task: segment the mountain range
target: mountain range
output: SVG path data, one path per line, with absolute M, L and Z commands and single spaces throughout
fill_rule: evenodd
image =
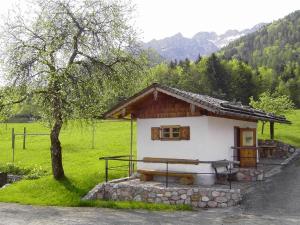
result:
M 231 42 L 241 37 L 259 30 L 267 24 L 261 23 L 256 25 L 251 28 L 240 31 L 236 30 L 228 30 L 224 33 L 220 35 L 214 32 L 199 32 L 191 38 L 184 37 L 181 33 L 178 33 L 173 36 L 158 40 L 154 39 L 148 42 L 142 43 L 143 49 L 154 49 L 160 56 L 169 61 L 174 59 L 181 60 L 188 58 L 193 60 L 197 59 L 199 55 L 203 56 L 208 55 L 217 51 L 226 46 Z

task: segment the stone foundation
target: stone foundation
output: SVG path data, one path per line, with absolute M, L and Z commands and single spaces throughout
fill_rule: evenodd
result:
M 238 168 L 238 171 L 236 175 L 236 180 L 239 181 L 262 181 L 264 178 L 264 171 L 263 169 L 251 168 Z
M 207 207 L 212 208 L 233 206 L 239 204 L 242 197 L 239 189 L 226 189 L 210 187 L 208 188 L 196 186 L 186 186 L 182 187 L 178 186 L 166 187 L 149 182 L 141 182 L 136 179 L 134 180 L 121 182 L 117 183 L 111 182 L 99 184 L 84 197 L 85 200 L 98 199 L 125 201 L 141 201 L 151 203 L 178 204 L 184 204 L 199 208 L 203 208 Z

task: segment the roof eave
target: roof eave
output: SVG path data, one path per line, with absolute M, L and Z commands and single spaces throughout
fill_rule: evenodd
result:
M 156 87 L 158 84 L 155 83 L 150 86 L 146 88 L 132 96 L 124 102 L 122 102 L 118 104 L 103 114 L 103 118 L 107 119 L 109 118 L 113 118 L 113 114 L 118 112 L 122 110 L 123 108 L 136 101 L 140 98 L 141 98 L 146 95 L 154 91 Z
M 249 110 L 245 110 L 233 107 L 222 107 L 226 104 L 219 106 L 215 105 L 209 102 L 206 102 L 200 99 L 197 99 L 194 97 L 181 92 L 178 90 L 168 87 L 157 84 L 159 83 L 155 83 L 142 90 L 131 97 L 127 100 L 118 104 L 108 111 L 103 114 L 104 119 L 112 118 L 116 118 L 112 115 L 122 112 L 120 111 L 147 95 L 155 91 L 155 90 L 194 105 L 204 109 L 210 112 L 220 115 L 228 115 L 235 116 L 243 118 L 264 121 L 273 122 L 286 124 L 290 124 L 292 123 L 284 118 L 286 117 L 279 117 L 268 114 L 264 112 L 261 112 L 261 115 L 256 115 L 260 112 L 253 112 Z M 129 114 L 125 112 L 124 117 Z
M 156 83 L 154 83 L 154 84 L 145 89 L 144 89 L 131 97 L 129 99 L 122 103 L 120 103 L 108 111 L 103 114 L 104 119 L 112 118 L 115 113 L 119 112 L 124 108 L 130 104 L 147 95 L 156 90 L 160 92 L 184 101 L 199 107 L 207 110 L 214 113 L 218 113 L 219 111 L 218 109 L 210 104 L 208 104 L 204 102 L 200 102 L 196 101 L 184 96 L 179 95 L 171 91 Z

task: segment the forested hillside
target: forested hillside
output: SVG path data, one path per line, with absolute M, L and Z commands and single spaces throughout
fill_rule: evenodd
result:
M 195 62 L 187 59 L 183 61 L 173 61 L 168 64 L 164 63 L 150 69 L 146 78 L 146 86 L 155 81 L 156 82 L 196 93 L 206 94 L 212 96 L 233 101 L 240 101 L 247 104 L 250 96 L 257 96 L 267 88 L 272 86 L 272 81 L 261 77 L 255 70 L 245 63 L 236 59 L 230 60 L 222 60 L 214 54 L 210 55 L 212 56 L 200 58 Z
M 261 77 L 265 77 L 267 76 L 271 79 L 273 84 L 270 90 L 273 93 L 276 89 L 280 93 L 289 95 L 298 107 L 300 104 L 299 93 L 300 85 L 300 9 L 279 20 L 272 23 L 258 31 L 243 37 L 231 43 L 221 51 L 219 55 L 225 60 L 238 59 L 244 61 L 257 70 Z
M 278 72 L 283 72 L 287 65 L 292 62 L 299 62 L 300 58 L 300 10 L 290 14 L 284 18 L 274 22 L 253 33 L 240 38 L 232 42 L 221 51 L 226 59 L 236 58 L 248 62 L 252 66 L 266 66 L 274 69 Z
M 169 65 L 165 64 L 161 64 L 151 69 L 151 73 L 152 79 L 164 84 L 170 85 L 190 91 L 209 95 L 229 100 L 236 100 L 247 104 L 250 96 L 258 97 L 262 92 L 269 92 L 274 95 L 288 95 L 297 107 L 300 107 L 300 10 L 292 13 L 284 18 L 267 25 L 255 32 L 242 37 L 233 42 L 219 52 L 208 57 L 200 58 L 194 62 L 187 59 L 178 62 L 173 60 Z

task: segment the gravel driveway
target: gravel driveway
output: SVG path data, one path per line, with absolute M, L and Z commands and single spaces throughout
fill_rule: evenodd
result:
M 223 209 L 214 209 L 186 212 L 152 212 L 137 210 L 133 211 L 96 208 L 75 208 L 53 207 L 41 207 L 4 203 L 0 203 L 0 224 L 7 225 L 37 225 L 60 224 L 68 225 L 79 224 L 85 225 L 94 224 L 165 224 L 197 224 L 220 225 L 231 225 L 235 224 L 244 225 L 260 224 L 262 225 L 275 224 L 282 225 L 295 224 L 300 225 L 300 160 L 299 158 L 290 165 L 284 169 L 282 173 L 277 174 L 273 178 L 257 184 L 256 191 L 248 194 L 243 202 L 242 206 L 238 207 Z

